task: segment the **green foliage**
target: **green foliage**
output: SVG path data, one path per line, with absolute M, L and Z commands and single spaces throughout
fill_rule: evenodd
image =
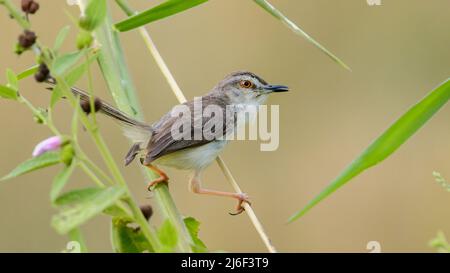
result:
M 102 188 L 94 187 L 88 187 L 90 188 L 85 188 L 73 190 L 65 193 L 56 198 L 53 203 L 57 206 L 67 206 L 86 202 L 87 200 L 91 199 L 97 195 L 102 191 Z
M 337 178 L 302 209 L 293 215 L 289 220 L 291 222 L 299 218 L 324 199 L 360 173 L 384 160 L 394 152 L 419 129 L 450 99 L 450 79 L 443 83 L 410 109 L 404 114 L 354 160 Z
M 55 176 L 50 193 L 50 198 L 53 203 L 55 201 L 65 185 L 66 185 L 74 170 L 76 166 L 75 162 L 71 162 L 74 163 L 69 165 L 64 165 L 63 169 Z
M 448 183 L 444 177 L 439 173 L 437 172 L 433 172 L 433 175 L 435 179 L 435 181 L 447 191 L 450 192 L 450 183 Z
M 17 100 L 18 96 L 18 92 L 15 90 L 7 86 L 1 85 L 0 86 L 0 97 L 2 98 L 14 100 Z
M 130 220 L 117 217 L 112 219 L 112 224 L 111 239 L 114 251 L 118 253 L 134 253 L 151 252 L 155 252 L 152 246 L 145 237 L 140 228 L 138 227 Z
M 106 0 L 90 0 L 87 7 L 85 11 L 85 15 L 84 16 L 80 18 L 79 25 L 81 28 L 87 31 L 92 31 L 94 30 L 102 23 L 106 16 L 107 12 L 107 5 Z
M 181 12 L 199 5 L 208 1 L 209 0 L 169 0 L 157 6 L 133 16 L 116 24 L 115 23 L 115 28 L 122 32 L 131 30 L 152 22 L 162 19 L 167 17 Z
M 64 42 L 66 38 L 69 33 L 70 29 L 70 26 L 66 26 L 62 28 L 58 34 L 55 40 L 53 48 L 53 51 L 57 53 L 60 49 Z
M 12 89 L 16 91 L 18 91 L 19 86 L 18 85 L 18 79 L 14 72 L 11 69 L 7 69 L 6 75 L 8 82 L 7 86 Z
M 429 246 L 433 248 L 437 251 L 441 253 L 450 253 L 450 245 L 447 240 L 443 232 L 441 231 L 440 230 L 435 238 L 434 238 L 429 242 Z
M 29 77 L 33 75 L 38 71 L 39 67 L 39 65 L 35 65 L 23 71 L 17 75 L 17 77 L 19 81 Z
M 334 61 L 346 69 L 351 70 L 345 63 L 314 39 L 303 30 L 299 27 L 282 13 L 267 1 L 265 0 L 253 0 L 266 11 L 286 25 L 290 29 L 296 34 L 301 36 L 320 50 L 328 56 Z
M 115 186 L 103 189 L 88 198 L 82 199 L 82 202 L 74 203 L 67 207 L 62 209 L 60 213 L 54 216 L 52 220 L 52 226 L 60 233 L 64 234 L 77 227 L 101 212 L 119 200 L 126 192 L 125 188 L 118 186 Z
M 76 43 L 77 43 L 77 47 L 79 50 L 90 47 L 94 39 L 91 33 L 92 32 L 84 31 L 86 30 L 82 30 L 78 33 Z
M 64 74 L 67 70 L 75 65 L 85 53 L 84 51 L 74 51 L 76 52 L 67 53 L 57 57 L 54 61 L 52 67 L 52 72 L 56 77 L 56 75 L 60 76 Z
M 73 67 L 81 57 L 83 51 L 79 51 L 78 50 L 79 54 L 71 53 L 76 55 L 76 57 L 66 58 L 64 59 L 70 64 L 64 64 L 64 60 L 60 60 L 61 66 L 68 66 L 62 70 L 70 70 L 64 74 L 65 83 L 69 86 L 72 86 L 81 79 L 83 75 L 87 72 L 88 66 L 95 60 L 96 60 L 98 55 L 96 54 L 89 56 L 88 61 L 83 62 L 77 66 Z M 60 84 L 57 84 L 53 90 L 51 98 L 50 106 L 53 107 L 59 100 L 62 96 L 62 92 Z
M 60 154 L 57 152 L 46 152 L 41 155 L 28 160 L 24 162 L 18 166 L 12 171 L 7 175 L 0 180 L 2 180 L 11 179 L 30 172 L 60 163 Z
M 82 235 L 80 228 L 76 228 L 70 231 L 69 231 L 68 235 L 71 241 L 75 241 L 79 243 L 80 245 L 80 252 L 82 253 L 86 253 L 88 252 L 84 238 Z
M 157 232 L 158 237 L 162 245 L 161 249 L 158 251 L 165 252 L 173 252 L 177 244 L 178 240 L 178 238 L 177 231 L 173 225 L 170 220 L 166 219 L 163 223 Z
M 7 69 L 6 76 L 8 82 L 6 86 L 0 85 L 0 97 L 7 99 L 16 100 L 18 99 L 18 79 L 17 77 L 11 69 Z
M 195 252 L 207 252 L 208 250 L 206 246 L 200 239 L 198 235 L 199 231 L 200 222 L 195 219 L 196 218 L 190 217 L 185 217 L 184 221 L 192 238 L 193 238 L 194 243 L 193 250 Z

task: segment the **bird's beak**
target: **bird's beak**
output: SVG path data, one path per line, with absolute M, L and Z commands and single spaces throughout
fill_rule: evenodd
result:
M 289 91 L 289 88 L 287 86 L 281 85 L 266 85 L 262 88 L 265 90 L 271 92 L 285 92 Z

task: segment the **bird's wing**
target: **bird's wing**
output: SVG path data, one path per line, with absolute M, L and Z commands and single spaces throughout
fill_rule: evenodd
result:
M 219 138 L 224 137 L 234 128 L 235 118 L 235 114 L 226 110 L 227 101 L 220 97 L 212 95 L 202 96 L 202 112 L 194 110 L 195 101 L 191 101 L 181 104 L 188 107 L 191 115 L 190 119 L 185 116 L 183 118 L 178 115 L 174 116 L 171 111 L 161 118 L 162 119 L 153 125 L 153 134 L 147 146 L 147 153 L 145 159 L 144 164 L 148 164 L 162 156 L 184 149 L 191 148 L 206 144 Z M 203 133 L 204 128 L 212 128 L 210 126 L 214 124 L 217 119 L 222 119 L 222 128 L 218 127 L 213 130 L 214 134 L 214 138 L 206 137 Z M 179 128 L 182 126 L 191 130 L 188 132 L 184 132 L 186 136 L 190 135 L 190 139 L 174 137 L 172 133 L 172 128 Z M 221 111 L 221 117 L 213 115 L 212 116 L 202 115 L 203 111 L 210 105 L 216 105 L 216 109 Z M 233 116 L 227 119 L 227 114 Z M 202 136 L 198 139 L 193 136 Z M 198 104 L 196 105 L 200 108 Z

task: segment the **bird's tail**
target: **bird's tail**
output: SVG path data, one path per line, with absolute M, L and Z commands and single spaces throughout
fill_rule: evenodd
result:
M 151 126 L 134 118 L 133 118 L 109 104 L 102 100 L 96 97 L 95 107 L 97 111 L 101 113 L 118 121 L 122 128 L 125 136 L 131 140 L 134 144 L 128 153 L 125 159 L 125 164 L 128 165 L 135 157 L 149 142 L 151 138 L 153 130 Z M 86 92 L 76 87 L 71 87 L 72 93 L 77 97 L 79 97 L 81 102 L 90 102 L 91 96 Z M 56 85 L 56 81 L 50 77 L 46 82 L 52 86 L 47 89 L 53 90 L 54 86 Z

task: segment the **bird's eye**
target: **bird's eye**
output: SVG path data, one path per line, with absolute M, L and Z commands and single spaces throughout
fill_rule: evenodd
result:
M 243 80 L 240 82 L 240 86 L 243 88 L 251 88 L 253 87 L 253 83 L 251 81 L 247 80 Z

